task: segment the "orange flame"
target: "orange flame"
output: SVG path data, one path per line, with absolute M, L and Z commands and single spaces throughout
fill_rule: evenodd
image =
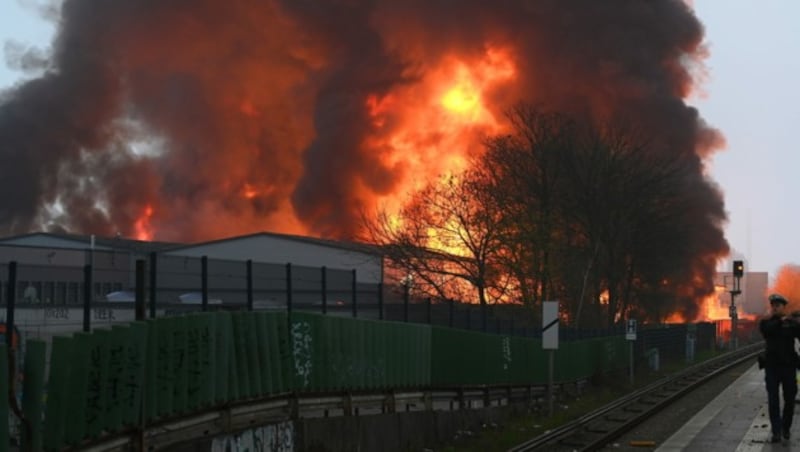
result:
M 492 91 L 513 80 L 517 73 L 510 54 L 500 49 L 489 49 L 481 58 L 470 60 L 448 57 L 426 73 L 419 82 L 398 88 L 387 94 L 370 96 L 365 103 L 377 134 L 367 142 L 382 155 L 385 164 L 402 172 L 405 176 L 399 187 L 383 197 L 389 211 L 396 212 L 412 193 L 422 188 L 425 183 L 461 173 L 467 167 L 469 156 L 481 152 L 481 137 L 503 131 L 504 126 L 487 107 Z
M 142 216 L 141 216 L 135 221 L 134 226 L 135 236 L 137 240 L 150 241 L 154 238 L 154 231 L 150 221 L 154 211 L 152 206 L 148 204 L 145 208 Z
M 242 194 L 245 198 L 250 199 L 252 199 L 256 197 L 259 193 L 257 189 L 252 185 L 248 183 L 245 183 L 243 188 L 242 190 Z
M 722 285 L 716 285 L 714 293 L 700 300 L 698 314 L 696 319 L 687 319 L 680 313 L 671 313 L 665 320 L 666 323 L 682 323 L 693 320 L 707 322 L 716 322 L 722 325 L 722 330 L 726 331 L 730 331 L 730 324 L 726 328 L 723 322 L 718 321 L 730 321 L 730 304 L 728 288 Z M 737 318 L 743 320 L 754 320 L 758 316 L 743 311 L 741 305 L 737 304 Z

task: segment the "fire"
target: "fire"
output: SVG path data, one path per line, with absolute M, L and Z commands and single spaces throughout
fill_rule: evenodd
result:
M 723 285 L 715 285 L 715 293 L 707 296 L 699 301 L 699 309 L 696 321 L 708 321 L 713 322 L 726 321 L 730 321 L 730 302 L 728 288 Z M 684 323 L 693 319 L 687 319 L 680 313 L 671 313 L 664 321 L 668 323 Z M 743 320 L 755 320 L 757 316 L 753 314 L 743 311 L 742 306 L 737 303 L 737 318 Z M 727 328 L 730 329 L 729 323 Z
M 367 98 L 365 105 L 376 133 L 368 139 L 368 146 L 379 151 L 386 165 L 399 171 L 405 175 L 396 189 L 382 197 L 390 211 L 398 211 L 411 194 L 433 181 L 459 174 L 467 167 L 470 156 L 481 152 L 481 137 L 503 132 L 505 125 L 490 108 L 492 91 L 511 83 L 516 78 L 516 69 L 509 51 L 491 48 L 478 58 L 463 58 L 452 55 L 445 57 L 424 74 L 417 83 L 400 87 L 384 95 L 375 94 Z
M 257 189 L 252 185 L 248 183 L 245 183 L 243 188 L 242 191 L 242 195 L 247 199 L 252 199 L 256 197 L 259 193 Z
M 473 70 L 464 63 L 459 61 L 454 64 L 455 70 L 454 78 L 455 84 L 447 88 L 441 99 L 441 104 L 445 109 L 462 116 L 468 121 L 492 123 L 496 125 L 496 121 L 492 114 L 488 112 L 482 98 L 482 93 L 499 82 L 512 79 L 515 74 L 514 66 L 508 54 L 491 48 Z
M 153 215 L 154 211 L 153 207 L 148 204 L 145 209 L 142 215 L 136 220 L 134 224 L 135 237 L 137 240 L 150 241 L 154 238 L 154 231 L 150 221 Z
M 721 320 L 730 318 L 730 306 L 722 301 L 722 297 L 720 297 L 726 293 L 725 287 L 717 286 L 715 288 L 715 293 L 704 298 L 700 303 L 701 308 L 699 316 L 700 320 L 708 321 Z
M 584 112 L 598 121 L 613 113 L 636 119 L 668 153 L 696 149 L 702 158 L 723 144 L 720 133 L 706 125 L 684 101 L 706 56 L 702 24 L 682 2 L 666 2 L 657 17 L 636 2 L 616 2 L 609 8 L 582 8 L 570 2 L 548 2 L 546 7 L 532 7 L 528 1 L 390 2 L 200 2 L 189 12 L 178 2 L 142 2 L 135 14 L 125 14 L 125 7 L 91 8 L 92 0 L 71 0 L 59 9 L 56 49 L 43 66 L 51 69 L 10 89 L 8 101 L 0 103 L 0 128 L 14 165 L 0 165 L 0 182 L 34 197 L 8 206 L 0 220 L 6 230 L 18 232 L 52 220 L 74 232 L 122 230 L 133 236 L 135 218 L 126 209 L 141 202 L 141 186 L 150 186 L 152 206 L 160 199 L 170 199 L 170 209 L 158 211 L 158 238 L 180 241 L 208 240 L 267 228 L 281 232 L 341 238 L 359 233 L 363 212 L 382 202 L 399 206 L 408 192 L 443 175 L 457 175 L 482 148 L 485 137 L 504 133 L 502 111 L 521 101 L 565 112 Z M 63 213 L 47 213 L 54 198 L 67 206 L 92 205 L 96 192 L 110 192 L 107 216 L 99 224 L 96 209 L 70 208 Z M 136 158 L 104 158 L 130 140 L 136 141 Z M 706 212 L 723 211 L 719 196 L 709 196 L 701 203 Z M 248 203 L 249 190 L 242 191 L 241 181 L 249 181 L 258 191 Z M 205 23 L 237 24 L 219 27 L 211 35 Z M 687 175 L 705 186 L 706 178 L 700 172 Z M 707 226 L 718 224 L 716 217 L 702 216 Z
M 468 114 L 474 115 L 478 111 L 479 101 L 479 94 L 474 86 L 465 81 L 454 87 L 447 92 L 442 99 L 442 105 L 446 108 L 457 113 Z

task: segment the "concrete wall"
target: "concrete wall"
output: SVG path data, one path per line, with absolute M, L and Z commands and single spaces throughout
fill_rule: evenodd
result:
M 302 419 L 290 422 L 291 428 L 284 422 L 268 431 L 263 431 L 265 427 L 256 427 L 237 433 L 199 440 L 170 448 L 174 452 L 190 452 L 211 451 L 215 452 L 264 451 L 347 452 L 360 451 L 403 452 L 415 450 L 433 449 L 438 445 L 452 440 L 458 432 L 479 431 L 485 425 L 502 424 L 512 417 L 524 414 L 524 406 L 513 406 L 453 411 L 424 411 L 364 416 L 349 416 L 325 418 Z M 287 440 L 285 433 L 291 430 L 295 433 L 293 441 Z

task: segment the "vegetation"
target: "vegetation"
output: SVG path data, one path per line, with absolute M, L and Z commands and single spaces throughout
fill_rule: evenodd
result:
M 716 258 L 728 250 L 720 227 L 725 213 L 716 207 L 719 194 L 708 181 L 694 177 L 702 163 L 692 148 L 676 153 L 674 147 L 621 122 L 599 123 L 568 115 L 548 112 L 529 105 L 520 105 L 508 114 L 514 133 L 486 139 L 485 152 L 471 163 L 470 170 L 457 176 L 451 175 L 417 193 L 411 202 L 397 214 L 381 212 L 368 227 L 368 240 L 383 246 L 394 269 L 399 269 L 398 278 L 413 278 L 416 295 L 487 303 L 514 302 L 530 306 L 532 312 L 539 313 L 542 300 L 559 300 L 563 320 L 576 327 L 610 327 L 630 317 L 646 321 L 662 321 L 676 310 L 691 320 L 697 312 L 696 300 L 712 293 Z

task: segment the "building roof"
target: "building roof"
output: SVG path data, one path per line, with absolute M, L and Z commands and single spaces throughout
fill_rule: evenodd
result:
M 245 235 L 235 236 L 209 241 L 178 245 L 165 251 L 173 251 L 212 244 L 217 244 L 259 237 L 268 237 L 294 241 L 309 244 L 323 246 L 331 248 L 342 249 L 362 253 L 382 256 L 384 254 L 379 246 L 364 243 L 326 239 L 312 237 L 262 231 L 255 233 Z
M 258 237 L 269 237 L 334 248 L 375 255 L 383 255 L 379 246 L 362 243 L 341 241 L 287 234 L 268 232 L 258 232 L 251 234 L 224 238 L 210 241 L 191 243 L 143 241 L 118 236 L 112 237 L 94 236 L 95 246 L 113 249 L 124 250 L 142 254 L 148 254 L 152 252 L 175 251 L 194 247 L 235 241 Z M 0 238 L 0 244 L 17 242 L 29 238 L 43 237 L 64 240 L 83 245 L 82 248 L 88 248 L 93 235 L 63 233 L 39 232 L 18 235 Z
M 74 243 L 82 248 L 89 248 L 93 237 L 95 246 L 104 248 L 129 251 L 144 254 L 161 251 L 182 245 L 182 243 L 146 241 L 132 239 L 119 236 L 115 237 L 108 237 L 79 234 L 65 233 L 39 232 L 23 234 L 0 238 L 0 244 L 5 243 L 26 246 L 18 241 L 29 239 L 34 239 L 38 237 L 58 239 Z

